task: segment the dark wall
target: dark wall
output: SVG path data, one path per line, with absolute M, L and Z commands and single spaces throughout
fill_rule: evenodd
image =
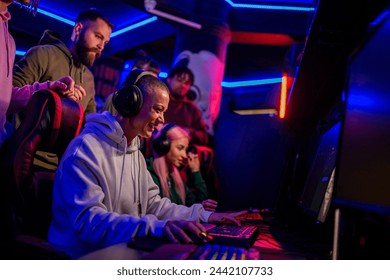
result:
M 277 116 L 263 115 L 239 115 L 230 111 L 232 96 L 224 95 L 221 104 L 221 109 L 215 131 L 215 162 L 216 170 L 219 181 L 219 202 L 221 209 L 232 210 L 237 210 L 248 209 L 249 207 L 262 208 L 272 208 L 279 193 L 283 178 L 283 174 L 287 151 L 287 144 L 281 132 L 282 123 Z

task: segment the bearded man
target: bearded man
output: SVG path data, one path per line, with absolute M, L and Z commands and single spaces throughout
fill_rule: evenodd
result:
M 112 30 L 114 26 L 106 17 L 93 8 L 80 13 L 76 19 L 72 34 L 68 44 L 63 43 L 58 34 L 50 30 L 46 30 L 39 42 L 39 45 L 29 49 L 22 59 L 16 63 L 13 69 L 13 85 L 19 87 L 36 82 L 41 82 L 52 81 L 64 76 L 70 76 L 76 84 L 82 87 L 85 91 L 85 95 L 78 101 L 82 106 L 86 115 L 96 111 L 94 78 L 92 72 L 87 68 L 92 66 L 96 58 L 100 57 L 105 45 L 109 42 Z M 13 96 L 10 107 L 24 107 L 17 104 L 26 103 L 21 101 L 26 98 Z
M 36 13 L 39 0 L 0 0 L 0 84 L 2 88 L 0 95 L 0 148 L 5 141 L 14 131 L 14 127 L 7 120 L 7 114 L 11 115 L 23 110 L 34 91 L 48 89 L 54 90 L 59 94 L 69 97 L 76 101 L 81 99 L 85 95 L 85 91 L 81 86 L 77 85 L 71 77 L 67 75 L 55 80 L 40 82 L 36 82 L 19 87 L 11 85 L 13 81 L 12 68 L 14 64 L 16 47 L 14 39 L 8 31 L 8 27 L 11 16 L 8 10 L 8 6 L 14 3 L 18 4 L 30 11 L 35 15 Z
M 75 84 L 73 93 L 72 91 L 66 96 L 72 97 L 76 95 L 79 97 L 74 99 L 82 105 L 85 115 L 96 112 L 95 93 L 94 78 L 92 72 L 87 68 L 92 66 L 96 58 L 100 57 L 105 45 L 109 42 L 112 30 L 114 26 L 106 17 L 93 8 L 80 13 L 77 17 L 69 42 L 66 44 L 61 40 L 59 34 L 49 30 L 46 30 L 41 38 L 38 46 L 30 48 L 22 58 L 15 65 L 13 69 L 13 86 L 18 87 L 39 82 L 52 81 L 64 76 L 72 77 Z M 43 151 L 37 151 L 34 161 L 34 165 L 46 170 L 56 170 L 58 163 L 57 155 Z M 17 111 L 26 106 L 31 95 L 13 93 L 9 110 Z M 18 127 L 25 117 L 20 114 L 15 114 L 14 121 L 14 126 Z

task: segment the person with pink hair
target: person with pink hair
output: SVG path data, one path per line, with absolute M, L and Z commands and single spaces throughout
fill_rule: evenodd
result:
M 169 198 L 173 203 L 189 206 L 195 203 L 201 203 L 206 211 L 215 211 L 217 207 L 217 201 L 208 198 L 207 188 L 200 172 L 200 162 L 197 154 L 193 152 L 187 152 L 190 140 L 189 132 L 181 127 L 172 123 L 168 123 L 163 126 L 154 132 L 152 138 L 152 144 L 153 156 L 147 160 L 148 169 L 151 174 L 154 181 L 159 187 L 160 191 L 160 196 Z M 179 169 L 186 164 L 191 172 L 188 178 L 188 182 L 191 186 L 186 185 L 181 176 L 179 170 Z

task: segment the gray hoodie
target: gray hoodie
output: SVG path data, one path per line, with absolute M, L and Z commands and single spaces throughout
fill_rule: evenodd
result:
M 118 243 L 128 241 L 131 237 L 147 235 L 161 237 L 163 228 L 167 219 L 175 220 L 180 219 L 207 222 L 211 212 L 205 211 L 200 203 L 189 207 L 171 203 L 169 199 L 159 197 L 159 190 L 147 169 L 144 157 L 139 150 L 139 140 L 137 136 L 128 146 L 121 126 L 108 111 L 101 114 L 92 114 L 87 116 L 87 122 L 82 133 L 71 142 L 61 161 L 56 173 L 53 197 L 53 218 L 49 232 L 49 241 L 57 248 L 75 258 L 94 250 Z

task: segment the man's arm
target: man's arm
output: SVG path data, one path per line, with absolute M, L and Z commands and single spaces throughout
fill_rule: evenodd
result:
M 94 98 L 92 97 L 89 101 L 86 109 L 85 110 L 85 115 L 87 115 L 91 113 L 95 113 L 96 111 L 96 103 Z
M 35 91 L 39 90 L 48 89 L 48 85 L 45 81 L 41 81 L 41 77 L 44 70 L 44 65 L 45 61 L 48 61 L 47 54 L 38 48 L 40 47 L 33 47 L 14 65 L 13 70 L 13 86 L 14 86 L 12 91 L 11 102 L 9 106 L 8 112 L 12 114 L 21 110 L 26 106 L 31 96 Z
M 84 108 L 85 116 L 91 113 L 95 113 L 96 112 L 96 108 L 95 95 L 96 94 L 95 89 L 94 78 L 93 74 L 88 68 L 84 66 L 84 69 L 82 74 L 82 78 L 80 82 L 83 86 L 86 92 L 86 95 L 84 99 L 80 101 L 80 103 L 83 107 Z
M 31 85 L 35 82 L 47 82 L 40 79 L 44 76 L 44 71 L 48 68 L 49 54 L 41 46 L 37 46 L 28 50 L 26 54 L 17 62 L 15 64 L 13 70 L 13 85 L 17 87 L 22 87 L 25 85 Z
M 49 75 L 50 77 L 49 64 L 50 54 L 45 46 L 37 46 L 28 50 L 28 52 L 14 65 L 13 72 L 13 86 L 10 105 L 8 111 L 9 115 L 18 112 L 25 108 L 32 95 L 36 91 L 49 89 L 66 96 L 76 101 L 81 100 L 86 94 L 85 90 L 79 85 L 75 85 L 74 79 L 69 76 L 65 75 L 62 77 L 49 81 L 45 76 Z

